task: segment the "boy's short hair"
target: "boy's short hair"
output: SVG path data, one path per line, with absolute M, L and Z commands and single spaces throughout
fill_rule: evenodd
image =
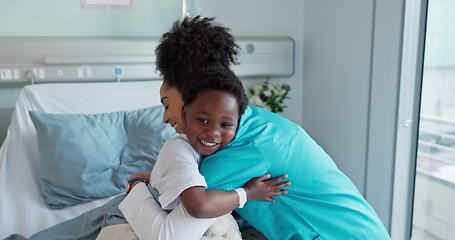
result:
M 176 87 L 180 92 L 187 83 L 189 81 L 182 76 L 192 72 L 197 72 L 206 69 L 211 69 L 220 67 L 224 67 L 228 68 L 234 61 L 233 55 L 237 55 L 238 47 L 235 43 L 232 35 L 228 33 L 229 29 L 217 25 L 213 23 L 214 18 L 202 18 L 198 16 L 193 18 L 186 18 L 182 21 L 175 22 L 171 30 L 163 35 L 161 40 L 155 51 L 156 55 L 156 68 L 164 78 L 164 82 L 170 87 Z
M 219 67 L 221 68 L 206 69 L 202 71 L 193 72 L 185 76 L 186 80 L 192 83 L 186 85 L 182 90 L 182 99 L 185 105 L 190 105 L 196 98 L 199 93 L 206 90 L 214 90 L 226 92 L 230 94 L 235 97 L 238 103 L 239 114 L 239 118 L 243 114 L 248 103 L 247 97 L 242 84 L 235 74 L 232 71 L 225 67 Z

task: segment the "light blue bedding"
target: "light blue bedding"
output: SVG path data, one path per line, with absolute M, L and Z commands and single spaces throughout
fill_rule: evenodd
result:
M 96 239 L 102 228 L 113 225 L 128 223 L 117 206 L 122 202 L 126 195 L 127 194 L 121 194 L 106 203 L 102 206 L 91 210 L 74 218 L 58 224 L 54 226 L 41 231 L 32 235 L 28 240 L 87 240 Z M 148 189 L 150 193 L 159 205 L 158 199 L 159 194 L 156 189 L 147 184 Z M 18 234 L 14 234 L 4 239 L 5 240 L 26 240 L 27 238 Z
M 103 227 L 118 224 L 126 223 L 126 221 L 117 207 L 126 195 L 123 194 L 116 197 L 102 206 L 89 211 L 77 217 L 36 233 L 31 236 L 28 240 L 64 240 L 68 239 L 75 240 L 87 240 L 96 239 L 96 238 Z M 13 234 L 3 240 L 24 240 L 28 238 L 17 234 Z

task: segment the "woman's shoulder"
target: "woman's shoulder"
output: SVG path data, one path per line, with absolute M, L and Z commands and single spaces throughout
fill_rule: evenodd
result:
M 295 123 L 278 114 L 265 110 L 255 106 L 248 106 L 244 114 L 242 115 L 239 127 L 236 135 L 236 139 L 240 140 L 241 139 L 245 140 L 252 141 L 257 138 L 262 137 L 270 136 L 270 134 L 287 135 L 297 131 L 302 131 L 301 127 Z

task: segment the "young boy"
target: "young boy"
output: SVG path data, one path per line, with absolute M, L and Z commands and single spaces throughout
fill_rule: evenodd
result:
M 238 124 L 247 104 L 247 100 L 241 83 L 233 73 L 227 68 L 215 68 L 197 72 L 188 73 L 184 78 L 198 80 L 184 90 L 182 96 L 184 107 L 182 113 L 186 133 L 166 142 L 150 175 L 150 185 L 157 189 L 159 193 L 159 201 L 164 209 L 174 209 L 168 216 L 157 204 L 140 179 L 134 183 L 132 190 L 119 207 L 122 212 L 136 234 L 141 239 L 199 239 L 215 218 L 226 214 L 238 207 L 242 207 L 247 200 L 253 200 L 274 201 L 271 197 L 282 195 L 287 191 L 279 191 L 291 183 L 286 182 L 279 184 L 286 176 L 267 181 L 268 175 L 252 179 L 243 188 L 227 191 L 206 190 L 207 185 L 204 178 L 199 172 L 198 166 L 203 158 L 216 152 L 232 141 L 235 136 Z

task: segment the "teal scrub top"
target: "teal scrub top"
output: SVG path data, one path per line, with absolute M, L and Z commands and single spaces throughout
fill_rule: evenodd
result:
M 268 173 L 275 177 L 284 174 L 288 174 L 292 185 L 286 188 L 290 193 L 276 198 L 276 202 L 254 201 L 247 202 L 243 208 L 235 210 L 245 219 L 269 239 L 286 240 L 308 239 L 365 240 L 385 240 L 390 239 L 389 235 L 374 210 L 365 200 L 351 181 L 340 171 L 327 153 L 298 125 L 278 115 L 250 105 L 242 116 L 235 139 L 218 152 L 203 159 L 200 170 L 205 178 L 210 189 L 225 190 L 231 190 L 241 187 L 252 178 Z

